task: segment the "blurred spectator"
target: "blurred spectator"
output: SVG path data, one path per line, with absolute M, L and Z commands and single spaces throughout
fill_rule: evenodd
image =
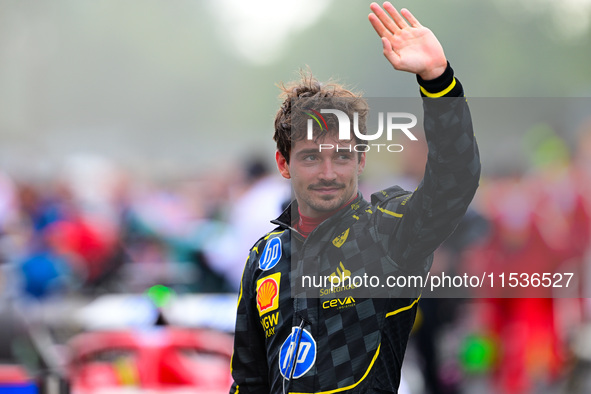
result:
M 229 204 L 229 209 L 226 217 L 227 227 L 223 234 L 213 239 L 205 247 L 205 254 L 212 264 L 212 268 L 221 273 L 231 285 L 234 291 L 238 291 L 244 265 L 248 250 L 254 245 L 260 235 L 270 231 L 275 227 L 267 218 L 277 218 L 290 200 L 289 183 L 284 181 L 276 173 L 271 173 L 263 160 L 255 158 L 246 165 L 245 182 L 245 190 Z
M 573 273 L 573 281 L 566 294 L 569 298 L 555 298 L 555 288 L 540 286 L 520 286 L 510 289 L 497 287 L 495 295 L 500 298 L 490 299 L 479 310 L 485 336 L 492 339 L 499 348 L 494 374 L 496 390 L 507 393 L 522 393 L 536 391 L 551 384 L 564 373 L 567 357 L 566 340 L 581 322 L 580 301 L 584 258 L 589 245 L 591 219 L 585 203 L 585 194 L 581 192 L 580 177 L 570 161 L 564 142 L 546 128 L 545 134 L 538 138 L 538 143 L 530 146 L 535 171 L 515 178 L 490 181 L 481 190 L 487 213 L 492 223 L 492 231 L 489 240 L 473 253 L 469 262 L 478 272 L 503 273 Z M 502 298 L 508 296 L 521 298 Z

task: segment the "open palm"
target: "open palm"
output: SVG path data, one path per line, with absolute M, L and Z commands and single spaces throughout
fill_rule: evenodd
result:
M 421 25 L 417 19 L 406 9 L 400 10 L 406 21 L 390 3 L 386 2 L 383 10 L 377 3 L 372 3 L 370 7 L 373 12 L 369 16 L 370 22 L 382 40 L 384 54 L 395 69 L 417 74 L 426 80 L 434 79 L 443 73 L 447 65 L 447 61 L 441 45 L 431 30 Z

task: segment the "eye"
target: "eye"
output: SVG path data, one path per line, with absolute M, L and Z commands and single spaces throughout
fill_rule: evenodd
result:
M 337 155 L 337 159 L 342 160 L 351 160 L 353 156 L 353 154 L 351 153 L 340 153 Z
M 316 160 L 317 156 L 318 155 L 312 154 L 308 154 L 310 155 L 306 155 L 301 158 L 305 161 L 311 161 Z

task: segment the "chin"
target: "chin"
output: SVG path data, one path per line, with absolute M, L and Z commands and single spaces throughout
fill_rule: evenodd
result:
M 330 203 L 322 204 L 318 204 L 313 208 L 316 210 L 322 212 L 329 212 L 335 210 L 339 208 L 341 204 L 340 204 L 336 201 L 331 201 Z

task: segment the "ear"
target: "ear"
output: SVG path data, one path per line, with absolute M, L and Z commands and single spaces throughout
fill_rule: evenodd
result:
M 292 178 L 291 177 L 289 170 L 289 165 L 287 161 L 283 155 L 278 151 L 276 151 L 276 153 L 275 157 L 278 169 L 280 173 L 284 178 L 288 179 Z
M 361 175 L 363 172 L 365 167 L 366 161 L 366 153 L 364 152 L 362 152 L 360 158 L 359 157 L 359 162 L 358 175 Z

